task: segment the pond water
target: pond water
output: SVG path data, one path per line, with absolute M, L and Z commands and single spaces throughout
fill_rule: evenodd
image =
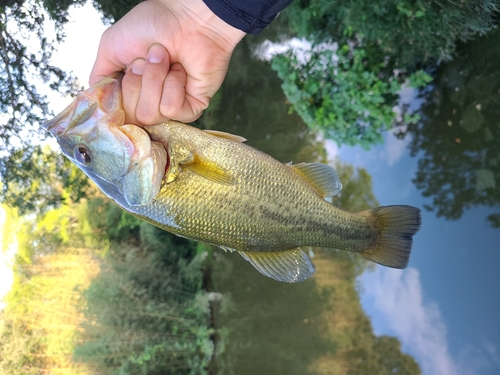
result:
M 373 193 L 380 205 L 406 204 L 422 209 L 422 228 L 415 237 L 411 259 L 407 270 L 394 270 L 380 266 L 368 267 L 342 252 L 313 248 L 317 273 L 313 278 L 297 285 L 282 284 L 263 277 L 239 256 L 216 251 L 214 255 L 214 274 L 211 289 L 223 295 L 215 304 L 215 324 L 218 330 L 217 350 L 223 351 L 214 365 L 217 373 L 254 374 L 314 374 L 375 373 L 382 362 L 392 362 L 399 373 L 414 373 L 414 360 L 425 374 L 500 374 L 500 271 L 500 229 L 494 227 L 500 225 L 500 72 L 498 68 L 500 46 L 498 34 L 463 45 L 456 59 L 436 69 L 434 83 L 422 93 L 404 91 L 405 100 L 423 116 L 417 125 L 408 127 L 403 140 L 387 133 L 384 143 L 366 151 L 358 147 L 338 146 L 311 133 L 298 116 L 290 113 L 278 79 L 267 62 L 252 58 L 252 40 L 246 38 L 235 52 L 226 81 L 207 112 L 199 121 L 203 126 L 244 136 L 249 144 L 270 154 L 284 162 L 301 162 L 327 159 L 341 164 L 344 187 L 340 200 L 352 208 L 370 203 L 370 176 Z M 396 337 L 398 341 L 381 337 L 385 335 Z M 353 173 L 361 167 L 367 172 Z

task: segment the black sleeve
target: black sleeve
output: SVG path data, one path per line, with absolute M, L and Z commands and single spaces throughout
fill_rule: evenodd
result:
M 271 23 L 278 13 L 290 4 L 293 0 L 202 0 L 217 16 L 230 25 L 246 33 L 257 34 L 269 24 Z

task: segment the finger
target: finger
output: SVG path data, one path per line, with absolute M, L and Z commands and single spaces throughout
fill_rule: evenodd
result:
M 146 61 L 143 59 L 138 59 L 133 61 L 122 80 L 122 100 L 125 113 L 125 123 L 140 124 L 136 117 L 136 110 L 141 92 L 142 82 L 142 77 Z
M 161 115 L 160 106 L 164 84 L 168 76 L 170 68 L 170 57 L 165 47 L 159 44 L 153 44 L 149 49 L 147 58 L 144 67 L 142 78 L 142 83 L 140 95 L 136 110 L 136 117 L 141 124 L 148 125 L 153 125 L 169 119 Z
M 110 29 L 107 29 L 103 34 L 101 38 L 95 63 L 94 63 L 89 79 L 89 85 L 91 86 L 98 82 L 102 79 L 110 75 L 115 72 L 125 71 L 126 66 L 121 63 L 114 53 L 114 49 L 110 48 L 109 44 L 110 34 Z
M 176 63 L 171 66 L 163 87 L 163 91 L 160 106 L 160 112 L 164 117 L 186 122 L 191 122 L 200 117 L 204 109 L 208 106 L 208 102 L 206 105 L 200 101 L 189 95 L 186 91 L 187 73 L 180 63 Z

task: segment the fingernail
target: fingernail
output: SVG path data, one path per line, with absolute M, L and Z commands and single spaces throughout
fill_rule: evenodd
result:
M 166 57 L 166 53 L 165 48 L 161 45 L 157 44 L 153 44 L 150 48 L 148 52 L 147 58 L 150 63 L 154 63 L 155 64 L 160 63 L 164 61 Z
M 179 63 L 175 63 L 171 65 L 170 70 L 179 71 L 181 71 L 183 68 L 181 64 Z
M 136 59 L 132 64 L 130 68 L 131 72 L 136 75 L 142 75 L 144 70 L 145 60 L 141 59 Z

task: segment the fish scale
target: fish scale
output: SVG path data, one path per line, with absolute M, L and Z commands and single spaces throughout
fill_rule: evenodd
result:
M 377 235 L 366 218 L 338 209 L 323 199 L 311 186 L 288 166 L 278 162 L 267 155 L 250 147 L 225 138 L 220 138 L 181 123 L 171 121 L 147 129 L 153 140 L 168 143 L 184 144 L 186 148 L 195 150 L 207 148 L 200 153 L 231 173 L 237 181 L 236 185 L 217 184 L 188 170 L 182 172 L 176 181 L 164 185 L 155 199 L 154 212 L 138 212 L 161 225 L 161 217 L 165 215 L 165 207 L 171 207 L 175 225 L 164 229 L 183 236 L 242 251 L 274 251 L 290 249 L 305 245 L 338 248 L 349 248 L 353 251 L 363 251 Z M 238 227 L 230 227 L 230 223 L 238 223 Z M 271 167 L 274 173 L 266 173 Z M 174 152 L 170 158 L 177 157 Z
M 324 199 L 335 195 L 342 187 L 332 166 L 317 163 L 283 164 L 264 153 L 244 144 L 241 137 L 217 131 L 203 131 L 185 124 L 173 121 L 142 128 L 125 123 L 121 100 L 120 77 L 109 77 L 80 94 L 70 106 L 54 119 L 43 126 L 57 138 L 64 154 L 84 171 L 106 195 L 128 212 L 161 228 L 183 237 L 203 241 L 230 251 L 237 251 L 261 273 L 278 281 L 293 282 L 305 280 L 315 272 L 315 267 L 300 246 L 314 246 L 340 249 L 358 253 L 365 258 L 390 267 L 403 268 L 407 265 L 411 250 L 413 236 L 420 228 L 420 210 L 410 206 L 387 206 L 357 213 L 347 212 L 336 207 Z

